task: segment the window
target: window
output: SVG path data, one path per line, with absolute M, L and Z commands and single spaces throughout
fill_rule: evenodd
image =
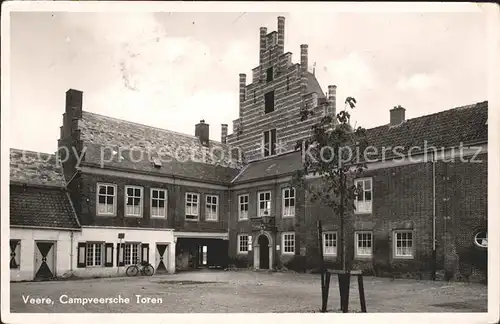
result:
M 287 75 L 286 84 L 286 90 L 289 91 L 289 78 Z
M 483 231 L 479 232 L 474 236 L 474 245 L 475 243 L 478 247 L 487 248 L 488 242 L 487 232 Z
M 249 195 L 247 194 L 243 194 L 245 195 L 240 195 L 238 199 L 239 203 L 239 220 L 246 220 L 248 219 L 249 201 Z
M 265 103 L 265 112 L 266 114 L 274 111 L 274 91 L 270 91 L 272 92 L 269 92 L 264 95 Z
M 413 235 L 412 231 L 396 231 L 394 234 L 394 256 L 402 258 L 413 258 Z
M 19 240 L 14 239 L 10 240 L 10 269 L 19 269 L 20 267 L 20 257 L 21 241 Z
M 335 232 L 327 232 L 323 233 L 323 251 L 324 255 L 336 255 L 337 253 L 337 233 Z
M 151 217 L 165 218 L 167 215 L 167 191 L 163 189 L 151 189 Z
M 94 267 L 113 267 L 113 243 L 95 242 L 79 242 L 77 248 L 77 268 Z
M 124 246 L 124 265 L 129 265 L 136 264 L 140 263 L 140 247 L 139 249 L 140 244 L 138 243 L 126 243 Z
M 266 70 L 266 82 L 269 82 L 273 80 L 273 67 L 271 67 Z
M 207 195 L 206 197 L 206 201 L 205 220 L 210 221 L 217 221 L 218 219 L 218 196 L 211 195 Z
M 199 194 L 191 193 L 186 193 L 186 202 L 185 206 L 186 220 L 190 220 L 197 221 L 199 218 Z
M 357 193 L 355 201 L 355 208 L 356 206 L 355 213 L 372 213 L 372 181 L 371 177 L 366 179 L 356 179 L 354 183 L 357 189 Z
M 286 217 L 291 217 L 295 216 L 295 192 L 294 188 L 287 188 L 283 189 L 283 216 Z
M 103 266 L 103 262 L 102 243 L 87 243 L 86 248 L 86 266 L 88 267 L 99 266 Z
M 115 215 L 116 207 L 116 185 L 108 184 L 97 184 L 97 193 L 98 197 L 97 198 L 98 202 L 97 207 L 97 215 Z
M 266 131 L 264 132 L 263 137 L 263 153 L 264 157 L 271 156 L 276 154 L 276 129 L 271 129 L 273 130 Z
M 125 186 L 125 202 L 126 206 L 125 211 L 125 216 L 142 217 L 142 188 L 133 186 Z
M 261 192 L 257 195 L 259 196 L 258 203 L 258 208 L 259 212 L 258 216 L 260 217 L 265 216 L 269 216 L 271 212 L 271 193 L 272 192 L 269 191 L 265 192 Z
M 251 240 L 251 236 L 245 234 L 241 234 L 239 235 L 238 236 L 238 253 L 246 253 L 249 251 L 249 247 Z
M 282 236 L 282 250 L 283 254 L 294 254 L 295 252 L 295 233 L 283 233 Z
M 355 243 L 355 253 L 357 257 L 368 257 L 372 255 L 372 233 L 370 232 L 356 232 L 355 237 L 356 242 Z

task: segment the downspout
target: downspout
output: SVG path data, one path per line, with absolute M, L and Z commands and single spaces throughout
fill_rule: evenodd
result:
M 227 257 L 225 261 L 226 264 L 224 265 L 226 269 L 229 267 L 229 260 L 230 250 L 228 249 L 232 248 L 229 243 L 231 242 L 230 235 L 230 225 L 232 213 L 230 212 L 232 211 L 231 204 L 232 206 L 231 200 L 232 202 L 231 195 L 231 188 L 229 184 L 228 189 L 228 205 L 229 203 L 228 212 L 227 226 L 228 238 L 228 246 Z
M 433 190 L 432 196 L 433 194 L 433 204 L 432 225 L 432 254 L 433 258 L 432 279 L 435 280 L 436 278 L 437 263 L 436 242 L 436 152 L 433 152 L 432 163 L 432 180 L 433 184 L 432 185 Z
M 72 230 L 70 233 L 70 241 L 71 239 L 70 246 L 71 246 L 70 253 L 70 271 L 72 275 L 73 273 L 73 256 L 74 238 L 74 233 Z

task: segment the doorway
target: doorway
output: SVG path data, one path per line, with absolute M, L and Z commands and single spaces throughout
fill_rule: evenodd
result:
M 269 269 L 269 240 L 266 235 L 260 235 L 258 239 L 259 249 L 259 268 L 262 269 Z
M 168 256 L 168 244 L 156 244 L 156 257 L 155 272 L 160 273 L 164 273 L 168 271 L 168 261 L 169 263 Z
M 35 279 L 49 279 L 54 277 L 56 272 L 55 265 L 55 242 L 45 242 L 35 241 Z

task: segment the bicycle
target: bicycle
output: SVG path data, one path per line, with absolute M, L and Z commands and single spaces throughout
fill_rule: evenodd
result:
M 126 275 L 129 276 L 136 276 L 140 273 L 147 276 L 152 276 L 154 273 L 154 269 L 152 265 L 147 262 L 143 262 L 140 264 L 134 264 L 129 266 L 126 270 Z

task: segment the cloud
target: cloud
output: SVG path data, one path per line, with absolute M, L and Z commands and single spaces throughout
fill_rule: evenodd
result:
M 396 85 L 399 90 L 406 91 L 410 91 L 414 90 L 419 91 L 423 91 L 428 90 L 432 88 L 443 86 L 447 84 L 447 80 L 443 77 L 436 73 L 432 74 L 421 73 L 417 73 L 412 75 L 408 77 L 404 77 L 400 78 Z

